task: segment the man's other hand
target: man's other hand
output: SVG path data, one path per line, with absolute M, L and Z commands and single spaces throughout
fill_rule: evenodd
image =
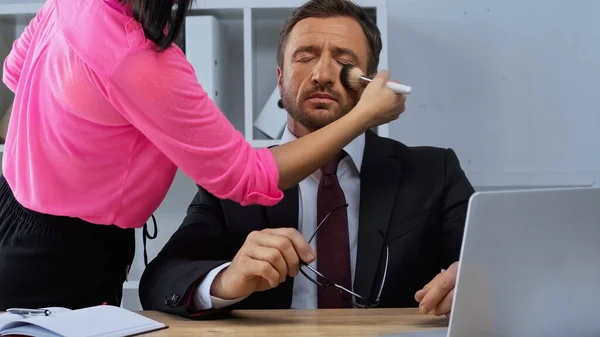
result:
M 440 273 L 431 281 L 415 294 L 415 300 L 420 303 L 419 308 L 420 312 L 424 314 L 432 314 L 438 316 L 444 315 L 449 317 L 451 310 L 454 294 L 454 290 L 456 282 L 458 266 L 458 262 L 454 262 L 448 269 Z
M 290 228 L 278 228 L 251 232 L 229 266 L 218 274 L 211 286 L 211 295 L 223 299 L 236 299 L 245 297 L 257 291 L 262 291 L 274 288 L 285 281 L 288 275 L 292 277 L 298 276 L 301 260 L 309 264 L 317 257 L 305 239 L 297 230 Z

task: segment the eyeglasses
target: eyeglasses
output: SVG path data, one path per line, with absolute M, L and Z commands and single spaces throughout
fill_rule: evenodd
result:
M 339 295 L 345 300 L 352 302 L 353 306 L 360 308 L 371 308 L 375 307 L 379 304 L 387 273 L 389 258 L 389 248 L 384 232 L 380 229 L 379 232 L 384 242 L 385 254 L 385 266 L 383 276 L 376 299 L 372 300 L 368 297 L 360 295 L 332 281 L 305 262 L 301 260 L 301 265 L 300 272 L 309 280 L 318 286 L 324 288 L 335 287 L 337 290 Z M 328 213 L 318 225 L 308 241 L 309 245 L 320 228 L 332 213 L 349 205 L 345 204 L 346 205 L 339 206 Z M 303 268 L 305 268 L 317 275 L 317 277 L 311 278 Z M 354 300 L 352 300 L 357 298 L 367 303 L 368 304 L 361 304 Z M 318 281 L 319 277 L 322 281 Z

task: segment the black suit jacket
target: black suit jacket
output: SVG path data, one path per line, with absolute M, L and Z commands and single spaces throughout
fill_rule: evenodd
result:
M 396 141 L 367 132 L 361 174 L 357 261 L 354 291 L 360 294 L 376 294 L 383 272 L 383 240 L 378 230 L 384 231 L 390 250 L 389 265 L 380 307 L 417 307 L 414 294 L 434 277 L 442 268 L 446 268 L 459 258 L 468 201 L 474 191 L 452 150 L 429 147 L 408 147 Z M 188 307 L 192 290 L 209 271 L 223 263 L 232 260 L 250 232 L 267 228 L 298 227 L 299 194 L 296 187 L 285 191 L 284 199 L 274 207 L 253 206 L 243 207 L 231 201 L 218 199 L 201 188 L 193 199 L 183 223 L 158 255 L 147 267 L 140 282 L 140 299 L 144 309 L 162 311 L 186 317 L 194 317 Z M 282 309 L 291 307 L 293 278 L 289 278 L 278 287 L 267 291 L 255 293 L 228 309 Z

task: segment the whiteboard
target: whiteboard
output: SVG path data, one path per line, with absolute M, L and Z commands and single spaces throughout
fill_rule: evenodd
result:
M 600 175 L 600 0 L 507 0 L 503 1 L 477 0 L 388 0 L 391 76 L 414 88 L 408 99 L 406 112 L 390 126 L 390 136 L 409 145 L 429 145 L 454 148 L 468 176 L 476 185 L 485 186 L 591 185 Z

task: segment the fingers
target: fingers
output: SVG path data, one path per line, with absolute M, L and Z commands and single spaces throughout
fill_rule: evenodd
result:
M 388 71 L 386 70 L 382 70 L 378 72 L 378 73 L 373 79 L 374 82 L 377 82 L 383 85 L 384 85 L 389 81 L 390 77 L 390 75 Z
M 458 271 L 459 262 L 457 261 L 449 266 L 447 270 L 443 271 L 435 276 L 432 281 L 427 284 L 420 290 L 415 293 L 415 300 L 420 303 L 419 309 L 423 314 L 432 313 L 436 315 L 444 315 L 449 316 L 451 310 Z
M 404 94 L 397 94 L 397 100 L 398 110 L 399 114 L 404 112 L 405 110 L 406 95 Z
M 439 274 L 435 276 L 433 280 L 428 283 L 420 290 L 415 293 L 415 300 L 420 303 L 429 291 L 438 280 L 441 274 L 440 272 Z
M 444 273 L 438 273 L 434 278 L 434 279 L 427 284 L 425 285 L 423 289 L 425 293 L 430 292 L 428 291 L 432 289 L 437 282 L 439 282 L 439 279 L 444 276 L 441 275 Z
M 432 314 L 437 315 L 435 316 L 440 316 L 444 315 L 449 316 L 452 306 L 454 294 L 454 289 L 453 289 L 447 294 L 446 294 L 438 305 L 433 311 Z
M 399 93 L 394 92 L 396 101 L 395 104 L 396 108 L 395 110 L 396 114 L 394 115 L 394 119 L 397 119 L 401 113 L 405 112 L 405 103 L 407 98 L 405 94 Z M 381 81 L 380 84 L 387 86 L 388 81 L 389 82 L 401 84 L 398 81 L 390 79 L 390 73 L 386 70 L 381 70 L 376 76 L 373 80 Z
M 445 272 L 436 277 L 437 279 L 434 283 L 433 281 L 433 286 L 430 288 L 422 299 L 419 308 L 422 313 L 429 313 L 439 305 L 442 300 L 448 293 L 454 289 L 455 281 L 452 273 Z
M 312 262 L 315 258 L 314 253 L 308 244 L 297 230 L 289 228 L 279 228 L 277 229 L 268 229 L 258 232 L 254 232 L 249 235 L 247 240 L 250 244 L 249 249 L 258 250 L 265 250 L 265 252 L 250 254 L 254 258 L 267 261 L 272 264 L 280 273 L 283 281 L 286 275 L 293 277 L 297 276 L 299 271 L 301 258 L 308 263 Z M 271 251 L 276 249 L 277 253 Z M 286 268 L 281 268 L 283 264 Z
M 284 282 L 288 273 L 288 267 L 286 262 L 282 254 L 278 249 L 267 247 L 256 246 L 249 249 L 248 250 L 247 256 L 255 260 L 264 261 L 270 263 L 273 268 L 278 272 L 279 278 L 279 283 Z
M 415 293 L 414 299 L 418 302 L 420 303 L 425 295 L 426 293 L 424 289 L 421 289 Z
M 404 108 L 404 104 L 406 103 L 407 98 L 406 94 L 402 94 L 398 95 L 399 97 L 399 99 L 402 105 L 402 108 Z
M 279 285 L 280 275 L 274 267 L 268 262 L 260 260 L 255 260 L 250 258 L 245 261 L 248 265 L 247 266 L 253 275 L 260 277 L 268 282 L 273 289 Z
M 306 240 L 298 231 L 292 228 L 279 228 L 275 229 L 269 229 L 263 230 L 267 233 L 270 233 L 276 235 L 282 236 L 288 239 L 291 243 L 295 252 L 297 257 L 301 258 L 304 262 L 309 263 L 313 262 L 315 258 L 315 253 Z
M 284 237 L 262 231 L 260 232 L 254 232 L 249 235 L 247 240 L 249 243 L 248 251 L 247 255 L 253 258 L 266 261 L 270 263 L 275 267 L 279 265 L 280 274 L 280 278 L 285 280 L 286 275 L 295 276 L 297 265 L 299 264 L 297 255 L 290 240 Z M 282 263 L 286 268 L 281 268 Z
M 239 298 L 254 292 L 276 287 L 287 279 L 288 274 L 292 277 L 298 276 L 300 261 L 299 253 L 310 263 L 315 259 L 314 253 L 308 244 L 297 230 L 289 228 L 271 230 L 255 231 L 249 234 L 245 242 L 232 261 L 231 265 L 219 274 L 211 286 L 211 292 L 222 298 Z
M 416 301 L 420 303 L 426 294 L 428 292 L 423 288 L 415 293 L 415 297 L 414 297 Z

